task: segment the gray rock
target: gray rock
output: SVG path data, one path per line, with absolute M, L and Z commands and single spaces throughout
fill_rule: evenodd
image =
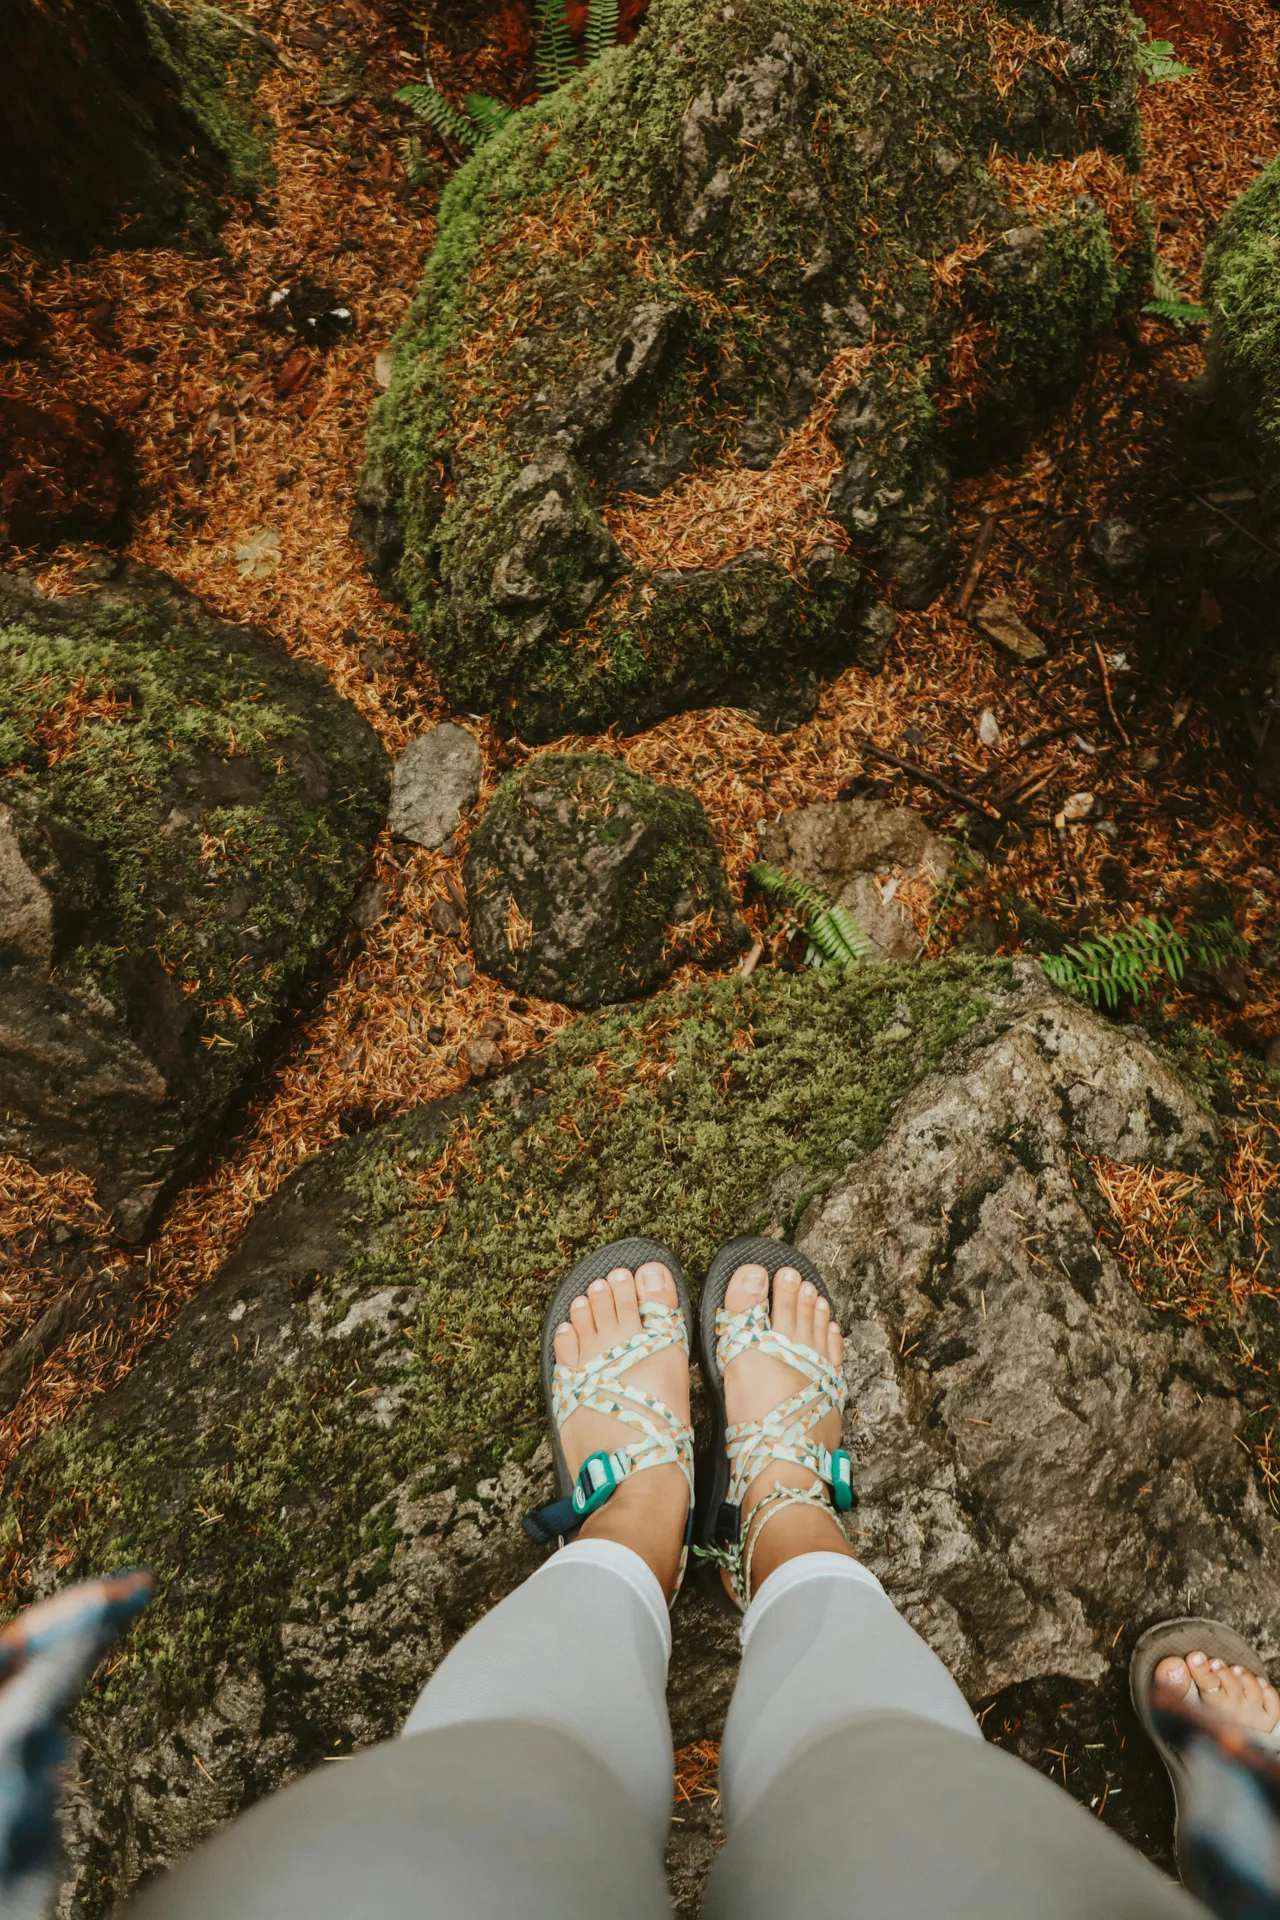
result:
M 1118 518 L 1108 518 L 1093 525 L 1089 531 L 1087 543 L 1091 554 L 1108 577 L 1117 584 L 1128 584 L 1137 578 L 1150 561 L 1152 550 L 1151 541 L 1130 523 Z
M 623 762 L 601 755 L 544 755 L 506 778 L 497 790 L 471 843 L 465 866 L 473 948 L 479 967 L 519 991 L 589 1008 L 646 992 L 691 957 L 712 961 L 748 937 L 734 914 L 725 877 L 704 812 L 695 797 L 636 775 Z
M 874 799 L 820 804 L 791 812 L 766 825 L 761 834 L 761 858 L 816 888 L 853 914 L 878 960 L 910 960 L 920 952 L 921 942 L 908 909 L 896 897 L 896 881 L 921 876 L 936 885 L 947 879 L 952 863 L 950 849 L 912 808 L 894 808 Z
M 53 600 L 14 580 L 0 580 L 0 1152 L 89 1173 L 119 1232 L 137 1238 L 193 1163 L 253 1065 L 264 1037 L 341 927 L 380 823 L 387 786 L 387 761 L 371 729 L 316 668 L 289 658 L 265 636 L 220 620 L 164 576 L 129 566 L 94 592 Z
M 962 961 L 722 982 L 583 1020 L 517 1072 L 363 1134 L 318 1157 L 258 1214 L 223 1273 L 193 1299 L 125 1385 L 25 1452 L 7 1483 L 4 1521 L 19 1592 L 44 1593 L 109 1558 L 146 1558 L 161 1571 L 161 1592 L 109 1676 L 99 1675 L 79 1707 L 63 1913 L 98 1920 L 133 1886 L 255 1799 L 322 1760 L 391 1735 L 449 1644 L 537 1563 L 516 1518 L 549 1487 L 538 1375 L 538 1325 L 556 1278 L 616 1221 L 673 1241 L 694 1273 L 733 1231 L 774 1221 L 822 1265 L 845 1327 L 856 1549 L 985 1714 L 984 1729 L 1052 1772 L 1068 1734 L 1067 1786 L 1124 1833 L 1160 1857 L 1171 1830 L 1159 1762 L 1121 1705 L 1128 1652 L 1150 1619 L 1189 1608 L 1222 1615 L 1280 1656 L 1277 1528 L 1242 1442 L 1267 1399 L 1266 1376 L 1230 1364 L 1235 1341 L 1146 1308 L 1099 1238 L 1089 1156 L 1206 1175 L 1209 1239 L 1218 1137 L 1205 1105 L 1144 1039 L 1055 994 L 1035 964 Z M 677 1613 L 671 1701 L 676 1745 L 719 1738 L 737 1664 L 736 1634 L 691 1595 Z M 698 1818 L 672 1840 L 675 1887 L 687 1913 L 714 1848 L 713 1824 Z M 1249 1321 L 1240 1328 L 1264 1370 L 1275 1366 L 1275 1331 Z
M 412 739 L 394 767 L 388 825 L 393 837 L 433 850 L 442 847 L 478 798 L 482 772 L 482 752 L 474 735 L 463 727 L 447 721 Z
M 1047 646 L 1028 626 L 1011 602 L 997 596 L 986 600 L 973 611 L 974 622 L 1001 651 L 1020 665 L 1040 665 L 1048 656 Z

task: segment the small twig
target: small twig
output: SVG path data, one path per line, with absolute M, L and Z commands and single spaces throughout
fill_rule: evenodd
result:
M 984 813 L 989 817 L 999 820 L 1004 818 L 998 808 L 976 795 L 948 782 L 917 763 L 879 747 L 863 736 L 863 750 L 876 759 L 902 770 L 913 779 L 933 789 L 973 811 Z
M 999 515 L 990 511 L 985 517 L 975 540 L 961 585 L 953 602 L 953 611 L 961 618 L 967 617 L 970 604 L 986 563 L 993 542 Z
M 1100 669 L 1106 705 L 1111 719 L 1125 746 L 1131 746 L 1132 742 L 1119 719 L 1114 703 L 1105 659 L 1100 643 L 1094 642 L 1094 649 Z
M 762 941 L 757 940 L 742 960 L 739 973 L 744 977 L 751 975 L 755 970 L 764 952 L 764 946 Z
M 1223 519 L 1239 533 L 1258 547 L 1271 558 L 1280 560 L 1280 550 L 1272 546 L 1257 535 L 1234 516 L 1198 492 L 1192 495 L 1198 502 Z

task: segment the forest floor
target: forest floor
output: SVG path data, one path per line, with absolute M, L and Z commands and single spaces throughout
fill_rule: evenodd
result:
M 1010 834 L 934 913 L 928 950 L 943 952 L 975 916 L 1005 918 L 1000 898 L 1015 893 L 1068 925 L 1109 925 L 1205 897 L 1228 902 L 1250 946 L 1234 1001 L 1175 992 L 1168 999 L 1255 1056 L 1280 1034 L 1280 816 L 1247 785 L 1246 707 L 1259 672 L 1258 589 L 1207 585 L 1206 552 L 1266 546 L 1240 517 L 1240 461 L 1194 393 L 1205 359 L 1199 334 L 1141 315 L 1098 340 L 1077 387 L 1033 437 L 958 487 L 956 526 L 966 555 L 990 516 L 998 516 L 981 586 L 1011 600 L 1052 651 L 1043 669 L 1011 668 L 945 596 L 925 612 L 903 614 L 882 675 L 852 670 L 826 686 L 812 721 L 775 737 L 730 708 L 684 713 L 637 736 L 554 743 L 601 750 L 699 794 L 740 889 L 764 818 L 856 790 L 915 805 L 943 832 L 962 823 L 954 802 L 869 754 L 868 741 L 981 798 L 1020 782 L 1050 824 Z M 530 89 L 530 34 L 520 0 L 423 8 L 418 0 L 247 0 L 246 10 L 282 51 L 259 96 L 276 122 L 276 182 L 259 208 L 230 208 L 218 256 L 194 258 L 178 250 L 102 253 L 83 263 L 49 263 L 13 244 L 4 263 L 51 325 L 41 358 L 6 366 L 3 387 L 38 405 L 56 397 L 91 401 L 128 426 L 141 477 L 128 556 L 167 571 L 225 615 L 264 627 L 293 653 L 319 662 L 395 753 L 446 712 L 397 612 L 380 598 L 347 531 L 380 361 L 433 245 L 435 192 L 408 186 L 400 150 L 407 119 L 390 96 L 425 70 L 453 97 L 475 87 L 516 103 Z M 74 1233 L 103 1277 L 100 1304 L 50 1352 L 0 1431 L 0 1459 L 127 1372 L 175 1309 L 218 1269 L 254 1210 L 301 1163 L 340 1136 L 457 1089 L 467 1078 L 466 1043 L 488 1027 L 511 1063 L 574 1018 L 561 1006 L 525 1001 L 465 967 L 467 951 L 433 931 L 426 915 L 460 861 L 382 841 L 374 858 L 390 899 L 386 917 L 333 953 L 325 977 L 285 1030 L 202 1176 L 180 1194 L 143 1254 L 113 1244 L 86 1181 L 0 1157 L 0 1342 L 33 1323 L 61 1283 L 56 1248 Z M 1280 147 L 1280 13 L 1264 0 L 1143 0 L 1152 31 L 1169 34 L 1193 75 L 1144 89 L 1144 186 L 1166 265 L 1194 300 L 1204 240 L 1218 217 Z M 307 281 L 354 315 L 354 327 L 324 354 L 269 329 L 269 295 Z M 1089 527 L 1110 515 L 1139 522 L 1158 539 L 1156 565 L 1138 587 L 1112 588 L 1086 551 Z M 93 554 L 70 546 L 51 555 L 8 553 L 52 590 L 74 590 Z M 485 796 L 524 750 L 467 715 L 486 749 Z M 1064 801 L 1085 791 L 1095 796 L 1089 824 L 1054 828 Z

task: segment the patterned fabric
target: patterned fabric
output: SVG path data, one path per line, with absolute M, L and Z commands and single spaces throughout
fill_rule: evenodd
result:
M 581 1367 L 572 1369 L 557 1363 L 551 1380 L 554 1418 L 559 1429 L 581 1407 L 618 1420 L 639 1433 L 640 1438 L 616 1450 L 611 1457 L 621 1477 L 656 1466 L 675 1464 L 683 1468 L 692 1504 L 694 1494 L 693 1433 L 662 1400 L 621 1377 L 633 1366 L 672 1346 L 689 1355 L 689 1334 L 681 1309 L 641 1297 L 639 1303 L 641 1330 Z M 675 1589 L 678 1593 L 687 1559 L 687 1548 L 682 1554 Z
M 132 1572 L 77 1584 L 19 1614 L 0 1635 L 0 1912 L 6 1920 L 35 1920 L 47 1913 L 55 1890 L 57 1871 L 56 1809 L 59 1775 L 67 1754 L 62 1717 L 90 1672 L 127 1622 L 146 1604 L 153 1586 L 149 1573 Z
M 1154 1707 L 1152 1716 L 1156 1731 L 1182 1760 L 1186 1775 L 1179 1789 L 1178 1854 L 1184 1880 L 1214 1914 L 1233 1920 L 1280 1920 L 1280 1762 L 1275 1735 L 1266 1736 L 1215 1724 L 1190 1700 L 1175 1707 Z
M 722 1375 L 732 1361 L 751 1351 L 783 1361 L 804 1377 L 805 1385 L 760 1420 L 728 1425 L 724 1441 L 731 1469 L 727 1503 L 739 1508 L 749 1486 L 770 1462 L 796 1464 L 817 1474 L 819 1484 L 806 1490 L 777 1485 L 758 1502 L 752 1513 L 746 1540 L 727 1550 L 709 1550 L 709 1555 L 728 1567 L 735 1599 L 743 1611 L 749 1603 L 751 1562 L 758 1539 L 770 1519 L 787 1505 L 817 1505 L 839 1523 L 825 1491 L 832 1483 L 832 1452 L 812 1437 L 816 1427 L 831 1411 L 842 1415 L 847 1402 L 847 1385 L 841 1371 L 827 1358 L 777 1332 L 770 1323 L 767 1303 L 761 1302 L 738 1314 L 721 1308 L 716 1315 L 717 1359 Z

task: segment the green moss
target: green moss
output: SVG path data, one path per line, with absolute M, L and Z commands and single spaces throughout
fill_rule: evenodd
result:
M 270 64 L 267 52 L 234 23 L 226 11 L 194 1 L 175 14 L 174 61 L 179 95 L 185 110 L 200 128 L 230 192 L 252 198 L 275 177 L 269 161 L 274 128 L 272 120 L 253 104 L 258 85 Z
M 502 714 L 528 739 L 614 718 L 631 728 L 739 678 L 775 679 L 804 639 L 828 648 L 810 666 L 840 657 L 864 590 L 852 568 L 839 606 L 806 635 L 806 582 L 790 579 L 766 535 L 755 557 L 783 614 L 744 632 L 734 585 L 674 607 L 668 574 L 641 569 L 608 591 L 619 566 L 557 565 L 550 547 L 532 554 L 533 585 L 515 605 L 495 585 L 494 556 L 532 542 L 511 482 L 553 437 L 583 471 L 575 516 L 620 503 L 642 468 L 654 492 L 673 474 L 734 460 L 743 424 L 763 417 L 778 444 L 797 414 L 778 412 L 798 371 L 816 381 L 836 350 L 874 331 L 881 396 L 910 399 L 905 421 L 886 416 L 866 488 L 886 496 L 929 469 L 951 339 L 933 298 L 932 265 L 978 232 L 1000 233 L 1011 221 L 982 164 L 993 146 L 1021 155 L 1104 138 L 1088 88 L 1121 89 L 1133 58 L 1125 7 L 1093 8 L 1091 64 L 1074 125 L 1069 97 L 1043 103 L 1044 74 L 1032 64 L 1012 88 L 993 67 L 992 45 L 915 11 L 868 15 L 837 0 L 745 0 L 729 14 L 707 0 L 657 0 L 639 39 L 545 101 L 520 113 L 457 174 L 441 201 L 437 244 L 396 347 L 392 385 L 373 417 L 362 497 L 374 563 L 400 594 L 450 698 Z M 1008 302 L 1008 361 L 1029 393 L 1066 368 L 1079 343 L 1115 305 L 1103 224 L 1084 215 L 1055 229 L 1053 288 L 1037 306 Z M 642 303 L 679 309 L 681 338 L 602 416 L 595 381 Z M 714 105 L 752 64 L 760 69 L 760 142 L 740 148 L 732 103 L 721 125 Z M 700 138 L 725 170 L 726 194 L 705 198 L 707 167 L 688 176 L 686 158 Z M 709 109 L 691 134 L 684 124 L 694 102 Z
M 1280 163 L 1277 159 L 1229 209 L 1210 242 L 1205 259 L 1205 298 L 1212 316 L 1213 346 L 1230 384 L 1245 409 L 1263 451 L 1273 458 L 1280 454 Z
M 302 1175 L 335 1211 L 348 1250 L 318 1289 L 298 1284 L 285 1343 L 232 1354 L 224 1327 L 236 1293 L 202 1295 L 119 1396 L 45 1436 L 11 1474 L 3 1525 L 14 1601 L 29 1568 L 55 1553 L 61 1578 L 131 1561 L 155 1566 L 160 1593 L 120 1661 L 96 1682 L 85 1713 L 169 1718 L 217 1687 L 225 1658 L 257 1666 L 269 1687 L 288 1693 L 282 1621 L 323 1621 L 333 1592 L 384 1581 L 396 1537 L 391 1495 L 454 1484 L 474 1489 L 507 1455 L 526 1456 L 543 1432 L 537 1356 L 542 1309 L 556 1280 L 581 1251 L 604 1238 L 644 1231 L 672 1243 L 695 1283 L 718 1243 L 775 1218 L 790 1232 L 803 1201 L 780 1207 L 775 1188 L 811 1197 L 881 1139 L 902 1096 L 980 1016 L 1009 973 L 1003 963 L 954 962 L 717 982 L 583 1020 L 526 1069 L 519 1099 L 469 1099 L 445 1139 L 429 1109 L 349 1143 Z M 409 1303 L 408 1341 L 377 1344 L 367 1331 L 329 1338 L 352 1303 L 400 1287 Z M 377 1392 L 399 1396 L 387 1426 L 369 1412 Z M 905 1007 L 914 1040 L 880 1043 L 883 1028 L 901 1030 Z M 198 1316 L 217 1321 L 221 1346 L 211 1346 Z M 239 1296 L 257 1283 L 237 1272 Z

